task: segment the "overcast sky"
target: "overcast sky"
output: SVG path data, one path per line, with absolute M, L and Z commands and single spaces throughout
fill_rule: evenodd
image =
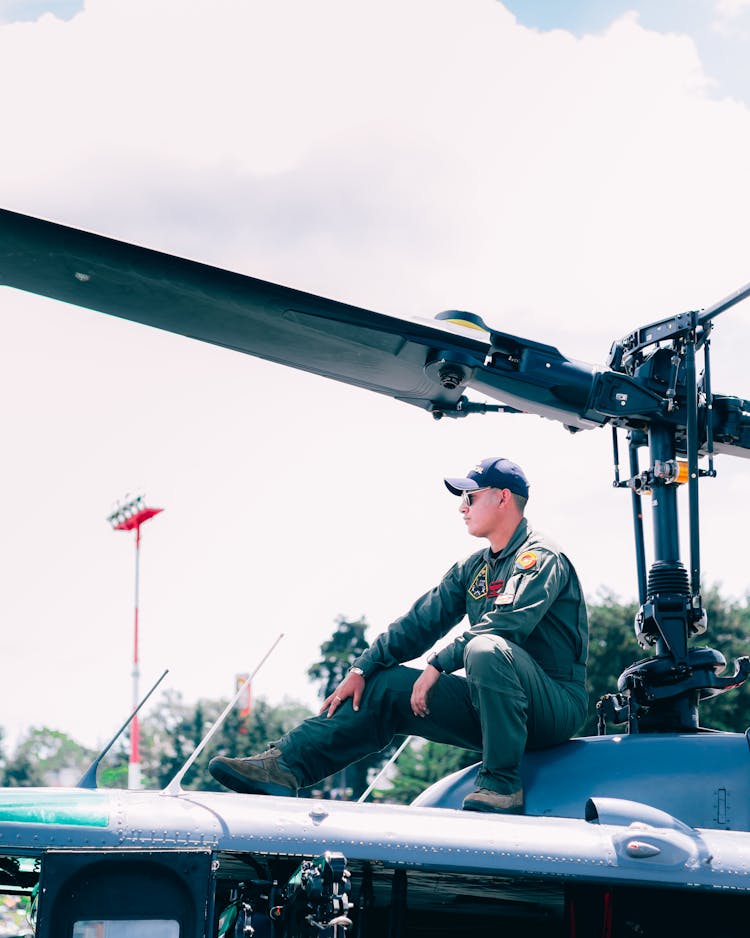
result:
M 467 0 L 173 0 L 90 0 L 84 3 L 0 1 L 0 75 L 3 91 L 0 204 L 391 314 L 428 317 L 445 308 L 473 309 L 497 328 L 556 346 L 570 357 L 601 364 L 613 339 L 657 318 L 708 305 L 750 280 L 748 167 L 750 163 L 750 0 L 642 3 Z M 4 665 L 0 721 L 12 738 L 31 725 L 51 724 L 92 745 L 110 735 L 129 707 L 132 639 L 133 537 L 111 531 L 105 518 L 117 497 L 141 491 L 165 512 L 144 528 L 141 577 L 142 683 L 170 667 L 169 684 L 190 700 L 229 694 L 237 672 L 250 670 L 281 631 L 286 637 L 257 679 L 255 692 L 269 699 L 317 700 L 304 674 L 339 614 L 368 618 L 374 635 L 474 547 L 441 478 L 464 473 L 484 455 L 506 455 L 522 464 L 533 485 L 528 517 L 567 549 L 591 598 L 605 587 L 627 600 L 636 595 L 628 494 L 613 491 L 609 432 L 569 433 L 537 417 L 483 416 L 437 423 L 418 409 L 217 348 L 3 289 L 0 388 L 4 401 L 3 520 L 0 655 Z M 746 461 L 719 458 L 719 479 L 703 483 L 704 577 L 734 597 L 745 595 Z M 749 397 L 747 303 L 717 320 L 714 344 L 714 390 Z

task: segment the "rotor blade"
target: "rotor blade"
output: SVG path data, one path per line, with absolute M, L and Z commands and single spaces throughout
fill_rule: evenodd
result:
M 462 406 L 466 387 L 474 387 L 525 412 L 536 413 L 582 429 L 604 422 L 600 415 L 584 415 L 592 382 L 592 369 L 568 361 L 553 347 L 514 338 L 514 355 L 497 365 L 487 360 L 490 344 L 482 331 L 468 336 L 448 324 L 429 324 L 377 313 L 228 271 L 5 210 L 0 210 L 0 283 L 212 343 L 388 395 L 441 415 L 461 416 L 469 411 Z
M 0 209 L 0 283 L 13 287 L 212 343 L 372 390 L 430 409 L 443 405 L 450 407 L 460 400 L 463 388 L 441 383 L 438 375 L 428 376 L 425 367 L 430 349 L 444 346 L 463 348 L 471 365 L 483 362 L 487 342 L 454 334 L 446 328 L 412 323 L 232 272 Z
M 703 323 L 708 322 L 723 312 L 747 298 L 750 297 L 750 282 L 716 303 L 700 312 L 698 322 Z
M 483 410 L 465 398 L 465 390 L 472 388 L 518 411 L 548 417 L 576 430 L 596 427 L 615 420 L 618 426 L 640 428 L 655 418 L 680 425 L 679 414 L 667 414 L 662 396 L 645 382 L 611 370 L 601 371 L 563 356 L 555 347 L 497 331 L 464 333 L 448 322 L 425 323 L 378 313 L 222 269 L 5 210 L 0 210 L 0 284 L 205 341 L 380 393 L 420 407 L 436 415 L 461 416 Z M 750 455 L 750 416 L 746 400 L 714 396 L 716 450 Z M 723 302 L 722 309 L 740 300 L 740 291 Z M 456 314 L 458 321 L 470 314 Z

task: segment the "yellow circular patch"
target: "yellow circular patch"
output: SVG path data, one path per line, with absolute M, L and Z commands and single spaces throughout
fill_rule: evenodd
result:
M 526 551 L 517 556 L 516 561 L 516 567 L 524 571 L 532 569 L 536 564 L 538 560 L 538 554 L 534 551 Z

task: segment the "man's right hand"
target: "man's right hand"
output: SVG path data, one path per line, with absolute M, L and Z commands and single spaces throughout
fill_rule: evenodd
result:
M 354 711 L 358 711 L 365 684 L 365 678 L 361 675 L 350 672 L 332 693 L 324 701 L 320 710 L 320 715 L 327 711 L 327 717 L 331 718 L 341 704 L 351 697 Z

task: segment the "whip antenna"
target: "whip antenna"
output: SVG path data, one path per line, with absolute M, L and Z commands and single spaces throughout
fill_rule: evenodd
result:
M 162 793 L 168 795 L 178 794 L 182 791 L 181 780 L 212 737 L 220 727 L 247 687 L 284 636 L 281 632 L 256 667 L 239 688 L 235 695 L 198 745 L 183 766 L 164 789 Z
M 161 675 L 128 718 L 117 731 L 109 742 L 94 760 L 81 778 L 76 787 L 90 789 L 97 789 L 97 783 L 96 776 L 100 762 L 127 727 L 167 674 L 169 669 L 165 669 Z
M 364 802 L 375 787 L 388 768 L 394 764 L 396 760 L 413 738 L 411 735 L 406 737 L 391 757 L 381 768 L 373 780 L 370 784 L 358 799 L 358 803 Z

